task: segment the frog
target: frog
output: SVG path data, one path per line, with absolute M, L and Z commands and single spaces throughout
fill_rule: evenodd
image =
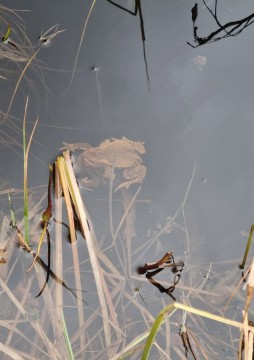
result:
M 115 171 L 120 171 L 120 177 L 122 180 L 115 190 L 115 192 L 121 189 L 128 189 L 133 184 L 141 184 L 146 175 L 146 168 L 142 163 L 141 155 L 145 153 L 144 142 L 128 140 L 125 136 L 120 139 L 114 138 L 104 140 L 96 148 L 87 143 L 68 144 L 64 142 L 64 146 L 61 150 L 66 149 L 71 151 L 80 150 L 82 151 L 77 160 L 77 165 L 81 170 L 85 170 L 90 175 L 90 179 L 86 177 L 81 180 L 81 184 L 85 186 L 96 187 L 102 182 L 109 182 L 115 180 L 116 176 Z

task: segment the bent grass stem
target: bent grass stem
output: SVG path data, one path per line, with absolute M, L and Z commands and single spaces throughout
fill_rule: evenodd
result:
M 243 259 L 242 263 L 239 266 L 240 269 L 244 269 L 248 255 L 252 241 L 253 234 L 254 228 L 254 224 L 253 224 L 250 229 L 249 235 L 247 243 L 246 248 Z

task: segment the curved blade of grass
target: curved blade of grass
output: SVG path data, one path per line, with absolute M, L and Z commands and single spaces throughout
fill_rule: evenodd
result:
M 7 41 L 9 37 L 11 32 L 11 27 L 9 23 L 8 26 L 8 27 L 5 35 L 3 36 L 2 41 L 2 42 L 6 42 Z
M 247 242 L 245 251 L 242 263 L 239 266 L 240 269 L 244 269 L 245 265 L 248 255 L 251 245 L 252 241 L 253 233 L 254 229 L 254 225 L 252 225 L 250 230 L 248 240 Z
M 176 302 L 168 305 L 160 311 L 153 325 L 147 340 L 143 354 L 141 360 L 147 360 L 153 343 L 156 335 L 162 323 L 164 322 L 166 313 L 169 318 L 177 309 L 180 309 L 212 320 L 231 326 L 237 327 L 240 329 L 244 329 L 253 332 L 253 327 L 244 324 L 221 316 L 215 315 L 206 311 L 195 308 Z
M 173 302 L 173 304 L 168 305 L 163 309 L 160 312 L 155 320 L 147 340 L 143 354 L 141 360 L 147 360 L 153 343 L 156 335 L 161 325 L 164 321 L 164 318 L 165 314 L 169 313 L 169 316 L 173 314 L 176 310 L 176 309 Z

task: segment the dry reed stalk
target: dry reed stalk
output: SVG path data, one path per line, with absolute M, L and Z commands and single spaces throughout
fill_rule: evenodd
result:
M 62 190 L 58 168 L 55 161 L 55 216 L 56 220 L 55 225 L 55 266 L 56 272 L 60 278 L 63 278 L 63 263 L 62 240 L 62 197 L 61 199 Z M 60 321 L 61 316 L 63 309 L 63 289 L 60 284 L 56 284 L 55 291 L 55 300 L 57 316 Z
M 243 314 L 243 322 L 244 328 L 242 329 L 240 338 L 239 343 L 239 357 L 241 356 L 241 352 L 243 339 L 243 333 L 244 335 L 244 358 L 247 359 L 253 359 L 247 354 L 250 354 L 250 349 L 252 348 L 253 350 L 253 341 L 250 345 L 249 340 L 249 339 L 253 338 L 254 327 L 253 329 L 253 326 L 251 331 L 249 330 L 248 321 L 248 311 L 253 297 L 254 287 L 254 258 L 250 267 L 249 274 L 247 282 L 247 293 Z M 252 350 L 251 352 L 251 356 L 252 356 Z
M 131 262 L 132 252 L 132 239 L 135 235 L 134 229 L 133 226 L 134 220 L 135 214 L 134 209 L 133 207 L 136 199 L 141 189 L 141 185 L 137 190 L 133 197 L 130 200 L 130 193 L 126 190 L 127 191 L 122 190 L 125 211 L 120 222 L 118 226 L 114 237 L 113 244 L 114 244 L 117 236 L 124 221 L 125 219 L 126 221 L 126 229 L 125 233 L 126 237 L 127 252 L 128 268 L 128 273 L 129 277 L 131 274 L 132 260 Z
M 194 335 L 190 329 L 188 329 L 188 333 L 193 340 L 193 341 L 196 345 L 199 350 L 202 354 L 205 360 L 209 360 L 205 353 L 205 352 L 201 344 L 198 340 Z
M 44 301 L 46 305 L 47 313 L 51 312 L 50 318 L 52 321 L 52 325 L 54 333 L 58 335 L 58 342 L 60 345 L 62 337 L 61 338 L 62 330 L 61 325 L 57 319 L 54 312 L 54 303 L 50 294 L 48 286 L 46 286 L 43 295 Z M 60 347 L 60 351 L 58 351 L 45 334 L 43 329 L 41 325 L 37 322 L 32 321 L 31 325 L 36 331 L 38 335 L 44 343 L 48 350 L 48 353 L 52 354 L 52 358 L 57 359 L 62 359 L 63 353 L 65 350 L 65 344 Z M 15 305 L 24 316 L 26 316 L 26 311 L 22 308 L 20 304 L 12 294 L 8 287 L 4 289 L 8 295 Z M 18 235 L 21 245 L 25 247 L 28 252 L 35 257 L 36 253 L 27 245 L 22 235 L 17 228 L 18 232 L 17 235 Z M 43 274 L 42 270 L 42 266 L 40 266 L 40 270 L 36 272 L 40 287 L 42 286 L 45 280 Z M 55 281 L 62 284 L 62 281 L 57 277 Z M 36 262 L 40 263 L 40 258 L 38 257 Z M 0 277 L 0 285 L 2 280 Z
M 170 355 L 166 353 L 156 341 L 154 344 L 156 348 L 157 348 L 159 353 L 158 356 L 161 356 L 159 357 L 163 356 L 163 360 L 171 360 L 170 356 L 168 356 Z
M 55 354 L 55 347 L 54 345 L 49 339 L 46 335 L 40 324 L 36 321 L 31 320 L 30 324 L 35 331 L 37 332 L 47 349 L 49 353 Z M 0 278 L 0 285 L 4 290 L 7 295 L 20 312 L 25 318 L 27 316 L 27 312 L 24 308 L 16 298 L 12 292 L 2 279 Z M 60 356 L 53 358 L 55 359 L 61 359 L 60 354 L 56 354 Z
M 31 288 L 32 283 L 33 279 L 34 278 L 30 278 L 27 283 L 26 286 L 25 291 L 22 298 L 21 303 L 20 301 L 21 306 L 23 306 L 24 308 L 27 298 L 27 297 Z M 20 318 L 21 314 L 18 310 L 16 314 L 16 315 L 13 321 L 13 326 L 15 329 Z M 10 331 L 6 340 L 5 343 L 6 346 L 9 346 L 11 342 L 13 335 L 13 331 Z
M 70 231 L 71 243 L 72 247 L 73 263 L 75 282 L 76 289 L 82 289 L 81 277 L 80 273 L 79 260 L 77 248 L 76 235 L 74 220 L 74 214 L 72 206 L 72 195 L 69 189 L 70 187 L 69 182 L 69 178 L 64 158 L 62 157 L 57 157 L 57 163 L 58 173 L 60 178 L 64 196 L 68 216 Z M 79 327 L 82 327 L 84 320 L 84 313 L 82 299 L 82 291 L 80 295 L 77 299 L 78 309 L 77 307 L 78 313 Z M 80 347 L 82 350 L 85 346 L 85 333 L 80 333 Z
M 68 218 L 70 232 L 70 236 L 71 242 L 72 244 L 76 242 L 76 236 L 74 220 L 74 216 L 69 188 L 67 176 L 68 176 L 64 159 L 63 157 L 58 157 L 57 160 L 57 166 L 60 179 L 66 206 Z
M 190 251 L 190 245 L 189 234 L 186 221 L 185 210 L 184 212 L 185 205 L 190 189 L 192 183 L 195 175 L 196 169 L 196 162 L 193 169 L 192 175 L 187 188 L 184 199 L 182 203 L 182 212 L 184 223 L 184 225 L 186 233 L 187 249 L 187 253 L 191 252 Z
M 195 314 L 211 320 L 215 321 L 232 326 L 240 329 L 244 329 L 244 325 L 241 323 L 224 317 L 212 314 L 202 310 L 197 309 L 193 307 L 187 306 L 183 304 L 176 302 L 172 305 L 177 309 L 186 310 L 187 312 Z M 248 331 L 253 331 L 253 327 L 249 326 L 247 327 Z
M 254 339 L 253 334 L 254 336 L 253 332 L 249 332 L 249 335 L 248 340 L 249 344 L 247 358 L 251 360 L 252 358 L 253 360 L 253 343 Z
M 82 289 L 81 277 L 80 273 L 79 260 L 78 255 L 77 242 L 76 242 L 74 243 L 73 243 L 71 249 L 72 247 L 73 261 L 74 271 L 75 283 L 76 289 Z M 81 296 L 82 292 L 77 298 L 78 316 L 79 324 L 79 328 L 82 327 L 82 326 L 85 321 L 85 319 L 83 305 Z M 81 331 L 80 338 L 80 347 L 82 350 L 85 346 L 85 333 Z
M 110 360 L 117 360 L 124 359 L 127 355 L 127 354 L 132 352 L 134 348 L 139 349 L 144 347 L 144 345 L 137 346 L 139 344 L 149 336 L 149 331 L 146 331 L 144 332 L 138 336 L 128 344 L 118 353 L 113 356 Z
M 24 358 L 22 356 L 18 355 L 16 349 L 13 349 L 9 346 L 7 346 L 0 342 L 0 351 L 5 354 L 8 355 L 11 359 L 16 360 L 24 360 Z
M 142 309 L 141 314 L 146 317 L 145 323 L 146 322 L 148 321 L 153 323 L 155 320 L 154 316 L 150 313 L 148 309 L 137 301 L 134 297 L 135 296 L 131 295 L 127 292 L 124 293 L 124 294 L 127 299 L 132 303 L 140 310 Z
M 115 240 L 114 230 L 113 221 L 113 182 L 115 177 L 114 174 L 114 166 L 112 166 L 111 169 L 110 179 L 109 186 L 109 220 L 111 235 L 112 239 L 112 243 L 114 246 Z
M 93 239 L 94 235 L 93 236 L 92 221 L 88 218 L 88 214 L 84 206 L 77 184 L 76 180 L 71 163 L 68 150 L 63 153 L 70 181 L 69 183 L 72 187 L 70 190 L 71 194 L 73 194 L 73 201 L 75 208 L 76 213 L 79 219 L 81 225 L 82 231 L 85 236 L 86 242 L 96 284 L 97 292 L 99 299 L 101 307 L 105 339 L 106 347 L 110 349 L 111 341 L 111 334 L 107 305 L 107 301 L 111 303 L 111 299 L 105 297 L 104 278 L 103 272 L 99 264 L 97 253 L 98 249 L 95 248 Z
M 249 340 L 248 323 L 248 312 L 243 311 L 243 316 L 244 320 L 243 321 L 244 329 L 241 330 L 241 334 L 239 344 L 242 344 L 244 339 L 244 359 L 249 360 L 251 360 L 248 357 L 249 344 Z M 244 338 L 243 337 L 244 334 Z M 239 354 L 240 356 L 240 353 Z
M 22 332 L 15 326 L 14 326 L 7 321 L 1 321 L 0 319 L 0 326 L 1 326 L 7 330 L 12 331 L 17 336 L 21 339 L 22 339 L 23 343 L 26 342 L 33 347 L 32 348 L 30 355 L 33 359 L 32 350 L 36 348 L 40 353 L 42 355 L 48 356 L 47 352 L 45 351 L 34 343 L 31 339 L 25 336 L 23 332 Z M 16 348 L 15 350 L 17 351 Z M 10 346 L 9 344 L 8 346 Z M 23 321 L 24 323 L 24 320 Z
M 179 357 L 179 359 L 184 360 L 186 360 L 186 356 L 185 355 L 179 347 L 180 346 L 174 346 L 172 347 L 175 352 Z
M 171 337 L 170 324 L 169 319 L 167 316 L 165 319 L 165 328 L 166 332 L 165 337 L 166 342 L 165 346 L 166 352 L 169 356 L 171 351 L 170 352 Z M 163 307 L 165 307 L 165 303 L 163 299 Z
M 243 283 L 244 281 L 247 277 L 247 275 L 250 270 L 250 268 L 248 268 L 242 277 L 236 285 L 230 296 L 225 305 L 222 311 L 224 312 L 222 313 L 225 313 L 230 303 L 236 294 L 240 287 Z

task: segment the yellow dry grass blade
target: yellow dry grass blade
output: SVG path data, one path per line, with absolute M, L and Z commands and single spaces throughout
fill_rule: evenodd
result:
M 187 312 L 195 314 L 209 319 L 215 321 L 231 326 L 237 327 L 240 329 L 244 329 L 244 325 L 241 323 L 221 316 L 215 315 L 206 311 L 195 308 L 176 302 L 175 301 L 174 306 L 175 308 L 187 311 Z M 248 326 L 248 330 L 254 331 L 253 327 Z
M 44 225 L 39 241 L 39 243 L 37 249 L 36 254 L 31 265 L 28 269 L 27 272 L 31 271 L 34 265 L 37 260 L 37 259 L 39 256 L 40 252 L 43 239 L 45 235 L 47 229 L 47 225 Z
M 66 207 L 68 218 L 70 231 L 70 235 L 71 243 L 75 243 L 76 239 L 75 227 L 73 210 L 71 201 L 76 201 L 73 198 L 72 192 L 70 190 L 72 187 L 70 183 L 70 181 L 64 158 L 61 156 L 62 157 L 58 157 L 56 163 L 61 183 L 65 200 Z

